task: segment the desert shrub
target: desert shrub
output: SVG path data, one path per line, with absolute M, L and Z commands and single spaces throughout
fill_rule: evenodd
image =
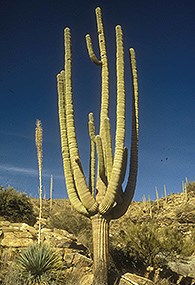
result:
M 0 215 L 11 222 L 24 222 L 30 225 L 34 225 L 35 221 L 36 223 L 36 218 L 33 211 L 33 207 L 31 203 L 29 198 L 27 197 L 25 193 L 17 192 L 14 188 L 10 187 L 6 188 L 0 187 Z
M 52 282 L 60 280 L 60 271 L 63 267 L 62 258 L 47 245 L 45 244 L 37 245 L 39 244 L 33 244 L 21 253 L 16 259 L 16 266 L 18 273 L 23 283 L 28 285 L 35 284 L 52 284 Z
M 155 264 L 155 259 L 157 255 L 160 251 L 161 246 L 157 236 L 157 231 L 158 227 L 154 224 L 144 223 L 140 225 L 132 225 L 132 226 L 128 228 L 128 235 L 127 248 L 130 254 L 131 255 L 135 257 L 140 263 L 140 261 L 146 266 Z
M 190 193 L 195 194 L 195 182 L 193 181 L 194 182 L 187 183 L 186 187 L 187 193 L 192 192 Z
M 178 255 L 185 257 L 192 255 L 195 251 L 195 238 L 194 236 L 195 230 L 193 227 L 191 230 L 191 234 L 185 235 L 184 235 L 178 227 L 165 227 L 160 229 L 159 233 L 159 237 L 161 244 L 161 251 L 163 254 L 168 259 L 174 259 L 175 256 Z
M 185 237 L 182 233 L 177 227 L 173 228 L 169 227 L 160 227 L 152 221 L 145 223 L 139 224 L 129 223 L 128 227 L 121 229 L 118 235 L 112 237 L 111 242 L 111 251 L 113 258 L 116 263 L 117 268 L 130 268 L 137 271 L 143 270 L 148 266 L 158 267 L 166 264 L 169 260 L 173 260 L 176 255 L 188 256 L 192 254 L 195 250 L 194 239 L 187 236 Z
M 170 259 L 174 258 L 177 255 L 181 254 L 184 244 L 184 237 L 181 231 L 176 227 L 173 228 L 169 227 L 164 227 L 159 230 L 159 239 L 161 243 L 161 252 L 162 252 L 164 256 L 168 257 Z
M 0 256 L 0 284 L 4 284 L 9 285 L 9 284 L 5 283 L 6 278 L 8 281 L 7 275 L 8 277 L 10 271 L 10 282 L 11 282 L 14 280 L 15 280 L 15 283 L 10 283 L 11 284 L 17 285 L 19 284 L 16 279 L 17 279 L 16 276 L 17 275 L 14 270 L 12 266 L 12 264 L 14 260 L 16 255 L 17 255 L 18 251 L 17 249 L 9 248 L 2 248 L 4 247 L 0 248 L 1 253 Z M 11 278 L 13 280 L 11 281 Z
M 177 222 L 184 223 L 190 223 L 194 224 L 195 222 L 195 205 L 192 204 L 188 202 L 184 204 L 177 208 L 175 212 L 177 220 L 179 221 Z
M 66 205 L 62 210 L 54 211 L 51 213 L 49 217 L 47 226 L 50 228 L 56 228 L 65 230 L 73 234 L 78 238 L 79 242 L 86 246 L 88 250 L 88 254 L 91 255 L 92 253 L 92 233 L 91 224 L 89 219 L 81 215 L 71 208 L 71 206 Z
M 157 235 L 158 226 L 156 224 L 148 223 L 138 224 L 130 223 L 126 229 L 120 231 L 116 239 L 113 240 L 112 247 L 115 248 L 115 255 L 117 255 L 117 251 L 120 255 L 120 257 L 123 261 L 124 265 L 128 266 L 129 264 L 135 268 L 144 268 L 150 265 L 154 265 L 156 262 L 156 258 L 161 250 L 161 245 Z
M 172 281 L 168 281 L 170 280 L 163 278 L 165 279 L 161 279 L 156 282 L 155 281 L 155 285 L 174 285 L 174 284 L 170 282 Z
M 64 207 L 63 209 L 56 212 L 51 213 L 51 214 L 49 218 L 49 227 L 54 228 L 62 229 L 66 230 L 71 233 L 77 235 L 84 229 L 86 229 L 90 228 L 90 223 L 88 219 L 79 214 L 75 211 L 69 207 Z

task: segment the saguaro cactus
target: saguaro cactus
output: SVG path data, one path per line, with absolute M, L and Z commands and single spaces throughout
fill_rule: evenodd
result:
M 123 215 L 128 208 L 134 194 L 136 183 L 138 164 L 138 92 L 137 73 L 135 55 L 134 49 L 130 48 L 130 61 L 132 76 L 132 87 L 133 91 L 132 102 L 132 123 L 131 154 L 128 179 L 126 187 L 123 189 L 122 185 L 125 177 L 127 165 L 127 149 L 124 144 L 125 140 L 125 95 L 124 72 L 124 59 L 123 38 L 121 26 L 116 26 L 116 64 L 117 86 L 116 130 L 114 156 L 113 154 L 110 122 L 109 117 L 109 78 L 107 54 L 101 11 L 99 7 L 96 10 L 97 25 L 100 53 L 100 59 L 97 58 L 93 50 L 90 36 L 86 34 L 86 40 L 88 52 L 90 57 L 93 62 L 101 67 L 102 73 L 102 94 L 100 116 L 100 125 L 99 134 L 96 134 L 93 113 L 89 113 L 89 123 L 88 123 L 90 142 L 90 164 L 89 183 L 87 184 L 82 167 L 79 154 L 76 136 L 72 95 L 72 69 L 71 46 L 71 37 L 69 28 L 65 28 L 64 32 L 65 44 L 65 68 L 57 75 L 58 87 L 58 94 L 59 116 L 62 153 L 67 190 L 70 201 L 77 211 L 90 218 L 92 222 L 93 240 L 94 279 L 92 285 L 104 285 L 108 284 L 108 256 L 109 234 L 109 226 L 111 219 L 117 219 Z M 97 174 L 95 178 L 96 161 L 97 157 Z M 97 151 L 97 156 L 95 153 L 95 148 Z

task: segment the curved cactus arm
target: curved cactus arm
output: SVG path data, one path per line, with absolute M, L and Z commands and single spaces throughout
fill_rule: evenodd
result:
M 112 218 L 113 219 L 117 219 L 123 215 L 126 212 L 133 197 L 136 185 L 137 174 L 138 168 L 138 132 L 139 128 L 138 113 L 138 85 L 137 70 L 136 63 L 135 52 L 133 48 L 131 48 L 130 51 L 131 64 L 132 80 L 133 95 L 132 98 L 132 129 L 131 146 L 131 150 L 130 167 L 128 180 L 127 185 L 123 194 L 123 204 L 119 205 L 114 208 L 113 209 L 111 214 Z
M 94 118 L 93 113 L 90 113 L 89 116 L 88 128 L 90 140 L 90 157 L 89 174 L 89 189 L 93 196 L 94 198 L 95 196 L 95 161 L 95 131 Z
M 88 212 L 81 202 L 78 196 L 71 167 L 70 157 L 68 148 L 67 133 L 66 127 L 65 108 L 64 87 L 64 71 L 61 72 L 61 73 L 57 75 L 58 97 L 59 118 L 60 128 L 61 143 L 62 151 L 63 164 L 64 168 L 64 172 L 66 179 L 66 186 L 69 198 L 74 208 L 80 213 L 86 216 L 90 215 L 89 214 Z
M 95 63 L 97 65 L 101 65 L 101 60 L 98 60 L 98 59 L 95 54 L 93 49 L 92 42 L 91 38 L 89 34 L 87 34 L 86 37 L 86 43 L 89 56 L 93 63 Z
M 128 151 L 128 150 L 125 146 L 123 156 L 122 169 L 120 177 L 119 188 L 117 190 L 116 198 L 115 200 L 118 205 L 119 203 L 119 205 L 123 203 L 123 192 L 122 183 L 124 182 L 126 171 L 127 165 Z M 111 212 L 112 214 L 112 209 Z
M 124 149 L 125 131 L 125 97 L 124 74 L 124 58 L 123 39 L 121 26 L 117 25 L 116 28 L 116 61 L 117 83 L 117 101 L 116 124 L 116 130 L 115 147 L 115 151 L 113 164 L 112 171 L 106 194 L 102 202 L 99 206 L 99 210 L 101 214 L 106 214 L 112 207 L 115 202 L 115 199 L 119 185 L 122 167 L 123 153 Z
M 90 192 L 87 186 L 84 174 L 80 166 L 76 161 L 76 159 L 80 161 L 78 147 L 76 138 L 76 134 L 74 118 L 74 113 L 72 97 L 72 63 L 70 33 L 70 29 L 66 28 L 64 31 L 65 41 L 65 99 L 66 121 L 67 135 L 69 150 L 71 165 L 73 173 L 75 183 L 76 187 L 79 197 L 83 204 L 89 212 L 93 214 L 95 210 L 93 210 L 98 208 L 98 204 Z
M 138 115 L 139 117 L 138 110 L 138 81 L 137 72 L 136 61 L 135 52 L 133 48 L 132 48 L 128 51 L 130 51 L 131 67 L 132 77 L 132 87 L 133 91 L 132 102 L 132 128 L 131 149 L 131 153 L 130 168 L 127 186 L 126 187 L 125 192 L 128 196 L 128 200 L 131 201 L 133 197 L 136 185 L 137 174 L 138 170 L 138 144 L 139 124 L 139 120 Z
M 112 169 L 113 162 L 112 151 L 112 142 L 111 131 L 110 122 L 109 118 L 105 118 L 104 121 L 104 132 L 105 150 L 105 159 L 106 175 L 109 182 L 110 178 L 110 177 Z
M 86 186 L 86 182 L 82 167 L 79 157 L 78 156 L 75 160 L 75 167 L 74 174 L 76 178 L 76 184 L 77 190 L 79 187 L 78 193 L 81 201 L 90 214 L 94 214 L 96 213 L 98 208 L 98 204 L 95 200 L 94 198 L 89 191 L 89 190 Z

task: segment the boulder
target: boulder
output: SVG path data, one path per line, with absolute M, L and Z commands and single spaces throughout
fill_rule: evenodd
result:
M 85 275 L 80 279 L 79 285 L 91 285 L 93 280 L 93 275 L 94 274 L 90 273 Z
M 130 273 L 126 273 L 120 277 L 119 285 L 154 285 L 154 283 L 150 280 L 148 279 L 135 274 Z
M 74 266 L 90 267 L 92 264 L 92 260 L 84 255 L 79 253 L 77 251 L 70 248 L 65 248 L 63 258 L 66 263 L 67 266 Z
M 135 274 L 130 273 L 126 273 L 120 277 L 120 279 L 119 283 L 116 284 L 121 285 L 155 285 L 153 284 L 155 283 L 150 280 L 142 277 Z M 91 285 L 93 280 L 93 275 L 94 274 L 91 273 L 87 274 L 80 279 L 79 285 Z
M 1 246 L 6 247 L 16 248 L 23 247 L 27 247 L 31 245 L 34 242 L 35 238 L 36 232 L 33 227 L 30 226 L 24 223 L 12 223 L 5 221 L 1 221 L 0 223 L 1 237 Z
M 192 256 L 184 259 L 179 258 L 173 262 L 169 262 L 168 264 L 171 270 L 182 276 L 187 277 L 195 278 L 195 255 Z
M 58 248 L 70 247 L 71 243 L 75 240 L 76 240 L 74 236 L 66 231 L 65 230 L 51 229 L 43 228 L 41 232 L 41 237 L 43 241 L 49 244 L 49 245 L 53 247 Z

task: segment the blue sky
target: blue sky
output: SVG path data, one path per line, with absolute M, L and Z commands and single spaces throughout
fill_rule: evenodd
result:
M 116 97 L 115 68 L 115 41 L 114 28 L 118 23 L 123 27 L 126 66 L 127 122 L 127 146 L 129 145 L 131 113 L 131 80 L 129 68 L 128 48 L 133 46 L 136 50 L 139 81 L 140 111 L 139 170 L 136 192 L 134 199 L 141 200 L 143 195 L 155 197 L 155 185 L 159 190 L 159 195 L 163 196 L 163 185 L 166 184 L 168 193 L 181 192 L 181 183 L 187 176 L 189 180 L 195 180 L 195 157 L 194 153 L 195 137 L 195 118 L 194 111 L 195 83 L 194 79 L 195 53 L 195 0 L 167 0 L 79 1 L 44 0 L 40 1 L 19 1 L 1 0 L 0 5 L 0 139 L 0 185 L 6 186 L 10 185 L 35 197 L 38 192 L 38 176 L 36 150 L 34 138 L 36 119 L 41 119 L 43 127 L 43 182 L 48 194 L 50 175 L 54 175 L 54 197 L 66 197 L 61 155 L 57 105 L 56 76 L 63 67 L 63 29 L 67 26 L 71 27 L 73 55 L 73 92 L 77 133 L 80 153 L 86 175 L 88 171 L 88 158 L 89 150 L 87 126 L 88 114 L 93 110 L 97 124 L 100 100 L 100 69 L 91 63 L 88 57 L 85 44 L 85 34 L 90 33 L 93 39 L 96 52 L 98 54 L 95 14 L 94 9 L 99 5 L 102 9 L 107 45 L 110 72 L 110 115 L 112 122 L 112 130 L 114 134 L 115 102 Z

